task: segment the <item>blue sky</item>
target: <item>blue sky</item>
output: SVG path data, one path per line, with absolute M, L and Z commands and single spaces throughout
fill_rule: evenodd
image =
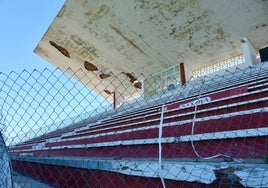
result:
M 109 103 L 87 87 L 58 70 L 51 64 L 33 52 L 36 47 L 65 2 L 65 0 L 0 0 L 0 75 L 0 113 L 4 113 L 6 128 L 6 138 L 10 139 L 7 143 L 12 143 L 15 138 L 22 139 L 20 138 L 28 139 L 32 136 L 24 136 L 30 133 L 35 134 L 44 132 L 43 128 L 48 129 L 47 131 L 52 131 L 59 127 L 58 122 L 65 126 L 61 121 L 65 120 L 69 123 L 70 118 L 78 120 L 84 119 L 96 112 L 95 108 L 101 106 L 106 106 L 101 109 L 110 108 Z M 50 71 L 43 71 L 46 67 Z M 3 126 L 0 122 L 0 131 Z
M 27 0 L 23 1 L 19 0 L 0 0 L 0 21 L 1 25 L 0 30 L 0 42 L 1 40 L 0 49 L 0 71 L 7 74 L 12 71 L 14 71 L 18 73 L 25 69 L 30 72 L 34 69 L 43 70 L 41 69 L 47 68 L 51 69 L 55 68 L 54 66 L 34 53 L 33 51 L 52 22 L 61 8 L 65 1 L 66 0 Z

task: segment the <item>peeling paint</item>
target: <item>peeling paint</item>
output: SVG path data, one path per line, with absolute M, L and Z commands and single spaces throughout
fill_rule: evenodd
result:
M 134 83 L 137 79 L 132 75 L 134 74 L 128 73 L 123 72 L 123 74 L 125 74 L 129 79 L 130 77 L 130 82 Z
M 141 53 L 146 54 L 135 42 L 124 35 L 119 29 L 112 25 L 109 25 L 109 27 L 113 30 L 124 39 L 132 46 L 136 49 L 140 51 Z
M 159 27 L 165 27 L 165 22 L 168 22 L 181 15 L 185 13 L 183 12 L 194 7 L 198 5 L 199 1 L 195 0 L 183 0 L 177 1 L 173 0 L 175 1 L 162 1 L 158 2 L 152 1 L 146 1 L 142 7 L 141 7 L 144 11 L 149 12 L 149 15 L 146 20 L 155 24 Z
M 80 58 L 88 59 L 92 61 L 93 60 L 99 57 L 97 49 L 93 45 L 89 43 L 85 43 L 84 40 L 83 40 L 76 35 L 71 35 L 70 38 L 70 40 L 67 40 L 68 45 L 72 46 L 71 49 L 76 52 L 76 55 Z
M 96 21 L 100 19 L 106 14 L 109 12 L 109 8 L 108 6 L 103 4 L 104 5 L 102 5 L 97 9 L 89 10 L 84 14 L 87 19 L 87 23 L 90 25 L 94 23 Z
M 138 75 L 142 73 L 146 75 L 157 72 L 174 65 L 180 61 L 185 62 L 190 69 L 194 70 L 232 56 L 242 53 L 240 39 L 246 36 L 249 37 L 256 49 L 259 49 L 267 44 L 266 36 L 268 31 L 267 16 L 265 6 L 262 0 L 256 0 L 258 3 L 249 0 L 245 1 L 242 0 L 229 2 L 230 0 L 215 1 L 195 0 L 174 0 L 164 1 L 158 0 L 154 1 L 142 0 L 125 1 L 119 4 L 116 0 L 98 1 L 75 0 L 66 2 L 47 31 L 36 49 L 36 52 L 47 59 L 58 67 L 65 67 L 70 65 L 63 61 L 60 53 L 56 50 L 52 48 L 48 48 L 48 41 L 53 41 L 66 49 L 71 54 L 71 58 L 67 60 L 84 69 L 83 62 L 86 60 L 94 63 L 98 70 L 102 69 L 119 73 L 124 71 L 133 73 L 133 75 Z M 103 94 L 104 87 L 98 90 Z M 131 84 L 127 80 L 126 84 Z
M 223 29 L 224 28 L 217 28 L 215 31 L 216 35 L 215 39 L 219 41 L 223 41 L 224 40 L 225 42 L 226 36 L 226 35 Z
M 93 64 L 87 61 L 84 61 L 84 66 L 86 70 L 91 71 L 98 71 L 98 68 Z
M 105 88 L 104 92 L 109 95 L 113 94 L 112 93 L 110 90 L 106 89 Z
M 63 47 L 59 45 L 52 41 L 50 41 L 50 44 L 54 47 L 65 56 L 69 58 L 70 58 L 70 55 L 68 51 Z
M 184 0 L 176 1 L 178 0 L 166 1 L 152 1 L 136 0 L 136 4 L 135 8 L 139 7 L 138 8 L 147 10 L 151 11 L 153 10 L 157 10 L 160 12 L 169 12 L 173 15 L 171 16 L 177 16 L 179 13 L 184 11 L 187 7 L 192 6 L 198 2 L 198 0 Z
M 138 83 L 134 83 L 134 87 L 138 88 L 139 89 L 143 88 L 142 87 L 142 86 L 141 82 L 136 82 Z
M 111 74 L 110 73 L 106 74 L 104 73 L 102 73 L 98 76 L 102 79 L 105 79 L 111 76 Z
M 204 23 L 205 21 L 203 20 L 208 19 L 208 18 L 210 14 L 209 11 L 204 11 L 201 15 L 197 16 L 194 16 L 190 19 L 183 25 L 176 25 L 174 24 L 170 25 L 171 32 L 169 33 L 175 40 L 179 41 L 186 40 L 190 37 L 187 36 L 191 36 L 193 35 L 204 28 L 207 28 L 205 29 L 209 30 L 213 27 L 212 26 L 208 26 L 204 27 L 203 21 Z

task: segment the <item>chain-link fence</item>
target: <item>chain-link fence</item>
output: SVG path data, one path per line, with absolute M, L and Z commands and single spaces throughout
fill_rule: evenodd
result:
M 0 74 L 0 102 L 1 132 L 2 136 L 0 152 L 0 187 L 184 187 L 268 187 L 268 108 L 267 104 L 268 90 L 268 66 L 264 63 L 256 66 L 241 70 L 227 71 L 221 76 L 207 77 L 199 77 L 189 80 L 186 85 L 182 86 L 177 78 L 170 78 L 165 75 L 165 80 L 158 78 L 148 80 L 144 76 L 128 73 L 103 75 L 97 72 L 80 70 L 74 71 L 69 69 L 64 72 L 58 69 L 28 72 L 24 71 L 20 73 Z

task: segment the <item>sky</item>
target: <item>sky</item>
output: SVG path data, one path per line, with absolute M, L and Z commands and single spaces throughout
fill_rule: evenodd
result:
M 111 105 L 106 100 L 97 95 L 88 88 L 58 70 L 55 71 L 56 67 L 40 57 L 33 52 L 45 33 L 65 2 L 65 0 L 0 0 L 0 74 L 0 114 L 3 113 L 4 118 L 0 119 L 5 121 L 0 125 L 0 131 L 2 125 L 6 126 L 6 134 L 8 139 L 7 143 L 12 143 L 14 138 L 23 138 L 30 139 L 24 135 L 31 132 L 37 135 L 37 129 L 43 133 L 43 128 L 50 129 L 47 131 L 52 131 L 52 128 L 59 128 L 58 121 L 62 124 L 61 120 L 70 120 L 74 121 L 74 117 L 78 121 L 85 118 L 83 114 L 88 117 L 88 114 L 98 112 L 95 106 L 102 106 Z M 46 67 L 50 71 L 43 71 Z
M 33 52 L 35 48 L 58 13 L 65 2 L 65 0 L 24 0 L 26 1 L 18 0 L 0 0 L 0 24 L 1 22 L 0 31 L 0 42 L 1 40 L 0 49 L 0 72 L 7 74 L 13 71 L 18 73 L 24 70 L 24 69 L 30 72 L 35 69 L 42 70 L 45 68 L 51 69 L 56 68 L 51 64 L 43 59 Z

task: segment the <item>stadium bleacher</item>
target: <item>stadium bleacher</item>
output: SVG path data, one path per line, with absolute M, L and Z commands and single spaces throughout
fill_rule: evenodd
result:
M 259 178 L 264 177 L 262 173 L 267 173 L 267 165 L 262 163 L 264 157 L 268 155 L 268 136 L 268 88 L 267 63 L 263 63 L 243 70 L 238 69 L 233 72 L 227 72 L 222 76 L 210 77 L 202 77 L 189 81 L 186 86 L 179 90 L 173 90 L 172 95 L 152 101 L 144 101 L 135 106 L 130 104 L 128 110 L 117 109 L 112 113 L 108 113 L 92 120 L 86 120 L 82 123 L 58 130 L 16 145 L 9 148 L 13 169 L 36 178 L 40 177 L 38 169 L 45 165 L 50 167 L 46 170 L 53 174 L 52 170 L 58 170 L 65 167 L 72 173 L 93 178 L 92 182 L 99 180 L 90 173 L 91 170 L 98 171 L 93 175 L 100 177 L 116 176 L 119 181 L 114 183 L 118 185 L 124 182 L 123 174 L 128 175 L 130 184 L 137 178 L 149 184 L 156 181 L 160 184 L 160 179 L 146 179 L 146 177 L 158 177 L 153 170 L 157 168 L 159 156 L 159 146 L 161 142 L 161 157 L 164 163 L 169 170 L 164 176 L 168 181 L 170 185 L 179 186 L 183 182 L 199 182 L 201 186 L 209 184 L 215 186 L 217 182 L 228 181 L 229 184 L 251 186 L 240 180 L 251 176 L 244 172 L 259 168 L 264 170 L 255 175 Z M 198 174 L 201 168 L 206 169 L 207 175 L 199 176 L 190 175 L 186 177 L 188 170 L 194 171 Z M 175 168 L 185 169 L 185 176 L 171 176 Z M 42 180 L 55 185 L 50 176 Z M 31 173 L 24 169 L 26 164 L 35 171 Z M 255 184 L 265 185 L 267 180 L 262 179 Z M 56 185 L 63 187 L 69 187 L 59 181 Z M 147 164 L 147 169 L 144 168 L 144 161 L 155 161 Z M 226 177 L 226 173 L 232 173 L 233 176 Z M 104 185 L 108 179 L 100 183 Z M 75 185 L 79 188 L 79 180 Z

